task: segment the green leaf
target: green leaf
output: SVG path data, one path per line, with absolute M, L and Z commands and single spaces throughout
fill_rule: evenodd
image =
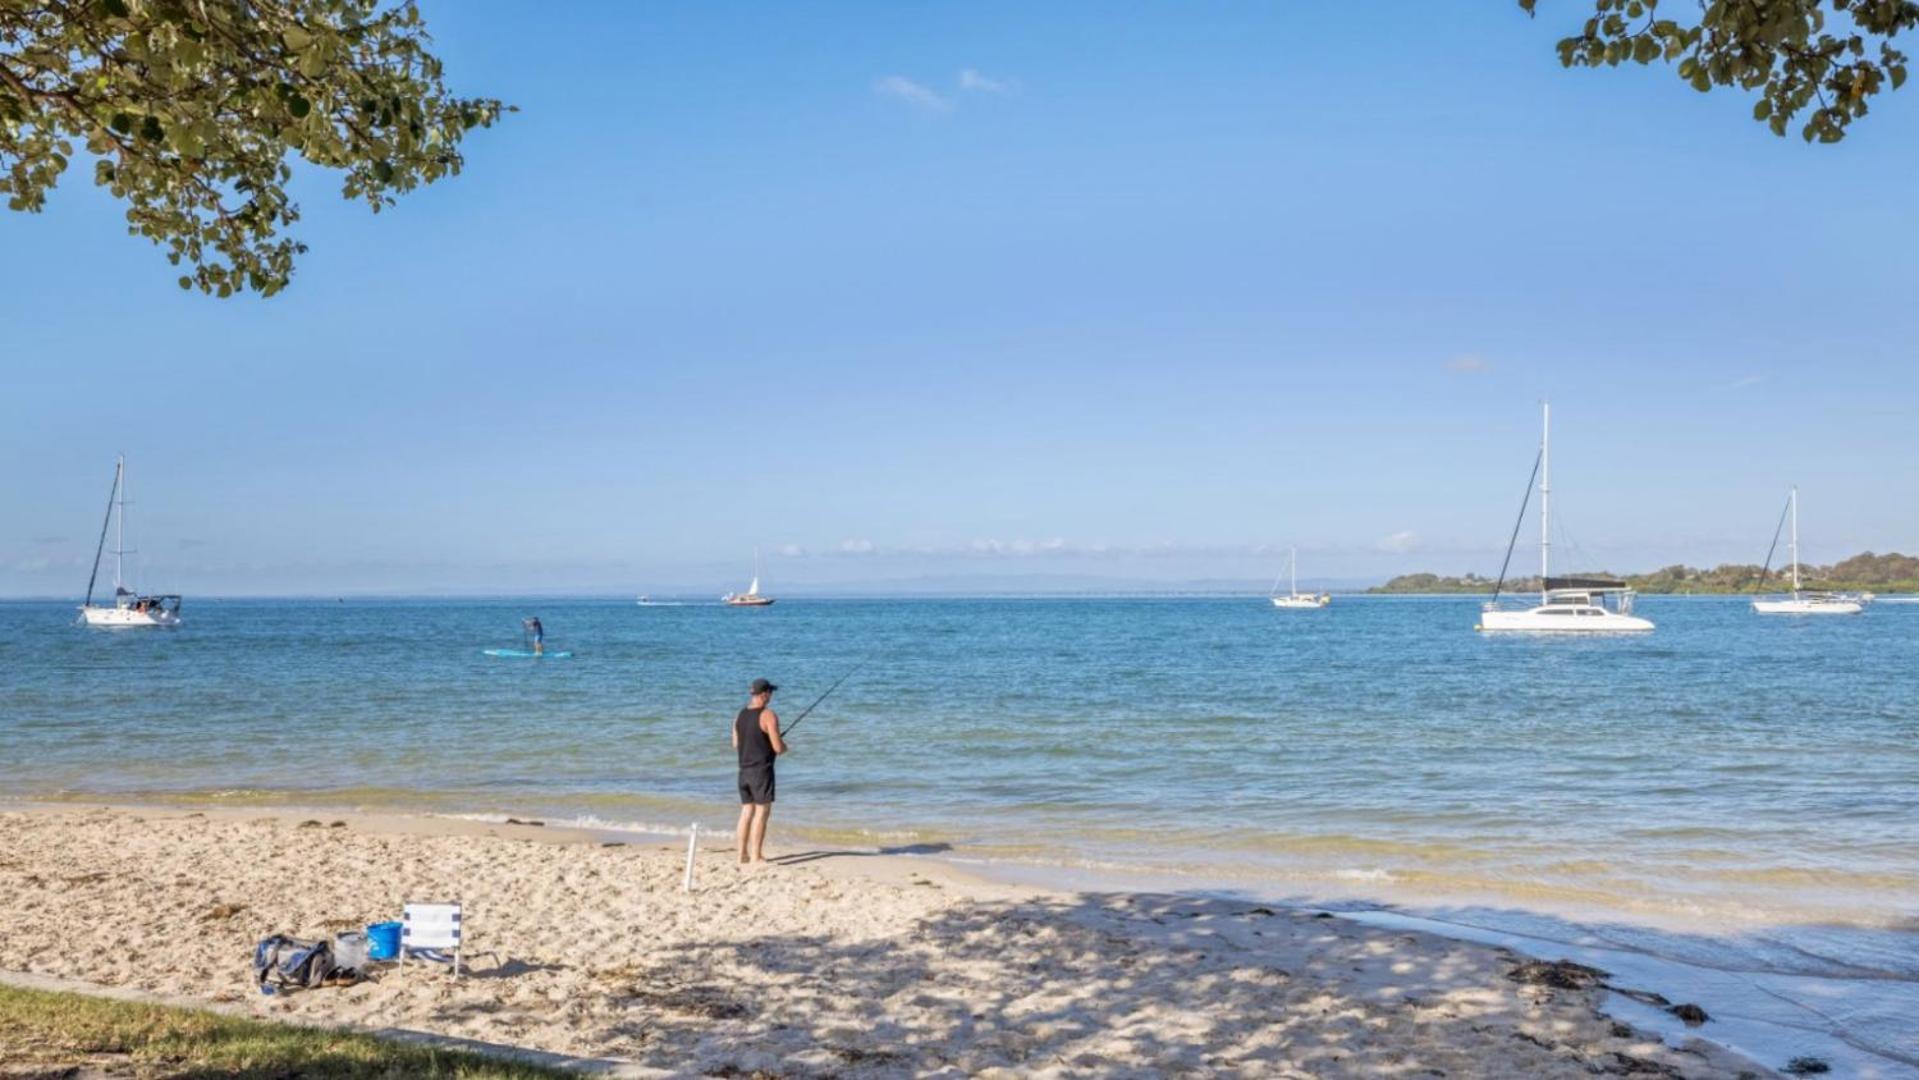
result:
M 1772 103 L 1770 99 L 1762 97 L 1754 104 L 1753 115 L 1756 120 L 1767 120 L 1772 114 Z
M 1896 90 L 1903 86 L 1907 77 L 1907 68 L 1902 65 L 1894 65 L 1889 68 L 1891 85 Z
M 391 182 L 395 174 L 395 170 L 392 164 L 384 159 L 374 162 L 373 171 L 376 178 L 382 184 Z
M 288 108 L 291 115 L 297 119 L 304 119 L 311 112 L 311 104 L 309 100 L 295 91 L 288 101 Z
M 312 34 L 304 28 L 297 26 L 291 26 L 282 32 L 282 41 L 288 49 L 294 52 L 303 52 L 310 47 L 314 39 Z

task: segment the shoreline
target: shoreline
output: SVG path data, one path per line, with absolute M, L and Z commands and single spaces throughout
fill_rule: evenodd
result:
M 1063 998 L 1039 1042 L 1143 1067 L 1262 1068 L 1275 1062 L 1232 1056 L 1280 1050 L 1251 1036 L 1286 1015 L 1359 1075 L 1358 1058 L 1492 1063 L 1520 1053 L 1515 1071 L 1550 1069 L 1574 1056 L 1589 1066 L 1610 1054 L 1685 1065 L 1684 1075 L 1733 1075 L 1758 1068 L 1699 1029 L 1620 1034 L 1618 1003 L 1593 990 L 1539 990 L 1507 979 L 1520 950 L 1428 932 L 1431 927 L 1389 926 L 1223 897 L 1023 882 L 941 856 L 782 848 L 782 864 L 743 874 L 717 846 L 702 845 L 695 893 L 679 893 L 685 843 L 596 830 L 411 815 L 274 808 L 91 807 L 56 805 L 0 810 L 0 830 L 13 849 L 64 873 L 58 885 L 17 857 L 0 862 L 0 896 L 23 915 L 0 941 L 0 967 L 249 1005 L 255 1013 L 399 1026 L 574 1055 L 628 1058 L 663 1052 L 631 1041 L 629 1006 L 675 1007 L 645 984 L 608 997 L 585 968 L 651 964 L 663 950 L 733 967 L 765 954 L 782 956 L 775 965 L 746 964 L 749 983 L 824 1012 L 856 1010 L 878 990 L 894 991 L 873 1021 L 895 1029 L 929 1027 L 944 1037 L 934 1057 L 969 1070 L 1020 1069 L 1031 1036 L 1012 1027 L 986 1038 L 979 1016 L 961 1021 L 869 962 L 910 946 L 923 979 L 970 982 L 1023 948 L 1034 952 L 1024 994 L 1002 1002 L 1003 1022 L 1028 998 Z M 311 845 L 353 867 L 372 849 L 399 861 L 364 865 L 363 893 L 382 877 L 471 876 L 490 898 L 471 894 L 476 949 L 484 948 L 503 901 L 516 909 L 501 943 L 522 967 L 499 979 L 462 980 L 461 994 L 480 996 L 471 1015 L 426 1011 L 424 1024 L 401 1024 L 419 1004 L 389 978 L 375 987 L 264 1000 L 233 989 L 245 942 L 275 931 L 310 933 L 321 914 L 311 897 L 236 863 L 235 856 L 271 837 L 275 849 Z M 107 848 L 140 850 L 141 860 L 189 858 L 172 887 L 241 906 L 217 959 L 176 936 L 208 936 L 203 912 L 151 911 L 151 900 L 92 898 Z M 60 933 L 35 919 L 71 917 L 75 904 L 90 905 L 102 924 L 148 922 L 146 942 L 192 971 L 170 975 L 76 958 L 37 936 Z M 678 1031 L 673 1063 L 815 1071 L 825 1059 L 786 1047 L 774 1030 Z M 583 903 L 579 890 L 614 873 L 644 881 L 638 894 L 618 890 L 630 920 L 671 914 L 671 928 L 643 947 Z M 675 1026 L 735 1028 L 737 1002 L 707 1000 L 723 991 L 700 979 Z M 794 907 L 765 926 L 740 923 L 737 903 L 716 920 L 702 903 L 734 901 L 733 893 L 769 892 Z M 836 1004 L 804 986 L 812 969 L 856 969 Z M 530 994 L 546 1009 L 575 1012 L 581 997 L 597 1001 L 577 1024 L 537 1024 L 525 1004 Z M 1178 1038 L 1200 1012 L 1221 1012 L 1239 1030 Z M 1301 1001 L 1342 1003 L 1326 1012 L 1337 1038 L 1292 1015 Z M 1122 996 L 1126 1015 L 1101 1015 L 1102 1002 L 1081 999 L 1089 979 Z M 878 1064 L 886 1046 L 843 1046 L 838 1065 Z M 594 924 L 590 932 L 545 925 L 541 911 Z M 1225 967 L 1194 988 L 1193 955 Z M 854 1039 L 860 1024 L 827 1023 L 834 1038 Z M 1634 1029 L 1658 1027 L 1650 1013 L 1629 1017 Z M 23 901 L 52 887 L 52 907 Z M 1151 1040 L 1122 1034 L 1141 1026 L 1157 1032 Z M 1485 1032 L 1505 1024 L 1503 1041 L 1485 1042 Z M 389 881 L 379 890 L 398 897 L 407 887 Z M 1462 1009 L 1481 1022 L 1460 1027 Z M 1180 1052 L 1153 1058 L 1174 1041 Z
M 1676 1045 L 1704 1037 L 1740 1055 L 1777 1063 L 1808 1055 L 1863 1076 L 1919 1077 L 1919 1045 L 1898 1034 L 1902 1016 L 1919 1001 L 1919 980 L 1870 969 L 1802 967 L 1789 938 L 1753 937 L 1753 927 L 1712 926 L 1697 918 L 1681 922 L 1625 918 L 1620 911 L 1571 908 L 1536 897 L 1530 905 L 1508 896 L 1394 894 L 1374 881 L 1335 891 L 1284 875 L 1224 878 L 1185 868 L 1039 860 L 970 849 L 968 843 L 923 843 L 908 838 L 890 844 L 882 834 L 789 826 L 777 835 L 784 848 L 804 846 L 875 869 L 905 862 L 922 869 L 933 865 L 973 883 L 1042 892 L 1171 897 L 1330 912 L 1365 925 L 1417 930 L 1464 942 L 1497 946 L 1547 961 L 1570 960 L 1614 973 L 1634 987 L 1655 987 L 1679 1001 L 1700 1000 L 1714 1019 L 1706 1031 L 1692 1030 L 1670 1014 L 1617 994 L 1608 996 L 1607 1011 Z M 538 826 L 514 825 L 510 814 L 267 799 L 228 806 L 198 800 L 145 802 L 73 796 L 52 801 L 0 800 L 0 808 L 57 812 L 109 805 L 118 811 L 231 818 L 352 818 L 378 833 L 511 837 L 552 843 L 646 845 L 684 854 L 687 830 L 584 819 L 543 818 Z M 1852 930 L 1889 936 L 1883 948 L 1900 949 L 1919 939 L 1919 923 Z M 707 856 L 730 848 L 731 831 L 702 820 L 700 849 Z M 1821 931 L 1819 924 L 1766 930 Z

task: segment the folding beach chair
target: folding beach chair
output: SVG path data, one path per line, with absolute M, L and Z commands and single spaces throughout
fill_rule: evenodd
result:
M 408 903 L 404 905 L 399 962 L 403 973 L 408 950 L 445 950 L 451 953 L 454 976 L 459 977 L 461 963 L 462 907 L 459 902 L 447 903 Z

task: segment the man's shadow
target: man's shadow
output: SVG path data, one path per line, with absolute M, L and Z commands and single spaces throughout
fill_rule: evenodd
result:
M 769 858 L 767 862 L 782 865 L 797 865 L 835 857 L 860 857 L 940 854 L 954 849 L 950 843 L 939 842 L 885 847 L 869 850 L 817 850 L 795 853 Z

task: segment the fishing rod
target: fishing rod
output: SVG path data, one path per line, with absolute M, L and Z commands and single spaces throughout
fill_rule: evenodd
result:
M 789 732 L 795 728 L 829 696 L 842 684 L 861 668 L 864 664 L 856 666 L 848 671 L 833 683 L 780 732 L 782 738 Z

